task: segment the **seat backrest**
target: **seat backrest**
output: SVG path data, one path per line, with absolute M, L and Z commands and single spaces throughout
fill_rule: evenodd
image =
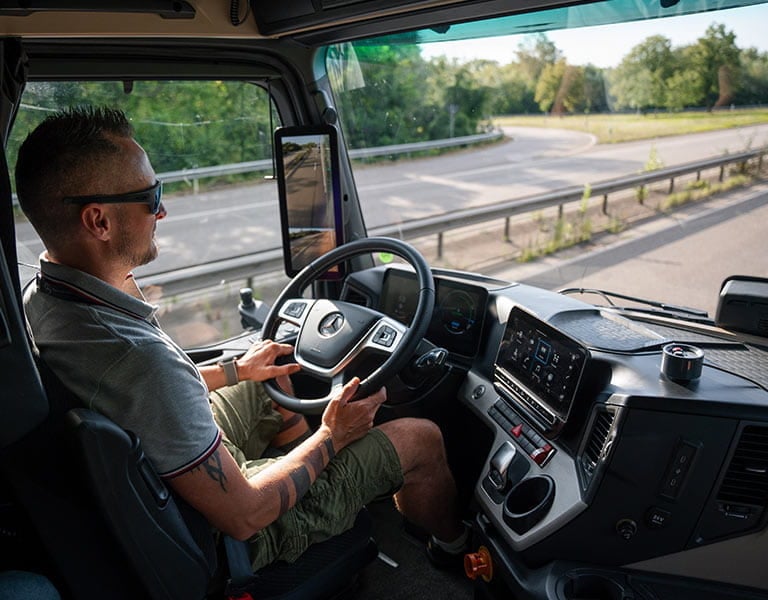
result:
M 139 440 L 101 415 L 85 409 L 73 408 L 65 388 L 45 366 L 36 361 L 3 253 L 0 246 L 0 381 L 4 382 L 0 402 L 0 480 L 4 506 L 13 505 L 12 515 L 26 534 L 8 554 L 19 550 L 35 559 L 34 567 L 44 571 L 59 589 L 71 598 L 107 597 L 117 599 L 153 598 L 167 600 L 204 598 L 217 562 L 210 526 L 199 514 L 174 499 L 141 450 Z M 3 559 L 0 569 L 26 567 Z
M 65 423 L 75 447 L 75 455 L 81 459 L 87 486 L 116 542 L 121 548 L 151 598 L 174 600 L 204 598 L 216 566 L 216 555 L 212 532 L 206 520 L 191 508 L 180 506 L 142 451 L 140 442 L 136 436 L 122 429 L 100 413 L 85 408 L 74 408 L 65 413 Z

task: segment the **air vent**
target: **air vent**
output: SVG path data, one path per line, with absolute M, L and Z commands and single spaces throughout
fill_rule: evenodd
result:
M 746 426 L 742 432 L 740 439 L 718 493 L 717 500 L 722 503 L 733 505 L 748 505 L 765 507 L 768 499 L 768 427 L 756 426 Z
M 607 458 L 614 436 L 614 425 L 617 414 L 613 407 L 600 406 L 596 409 L 590 430 L 581 454 L 581 461 L 584 489 L 588 487 L 599 465 Z
M 768 337 L 768 317 L 764 318 L 761 318 L 758 322 L 757 330 L 758 328 L 758 334 Z

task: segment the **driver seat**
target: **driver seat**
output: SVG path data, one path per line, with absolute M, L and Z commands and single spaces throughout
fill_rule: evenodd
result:
M 252 573 L 247 544 L 224 536 L 226 560 L 220 560 L 211 527 L 203 517 L 169 490 L 142 451 L 140 440 L 136 435 L 119 427 L 104 415 L 89 409 L 77 407 L 66 410 L 62 419 L 65 438 L 73 455 L 72 460 L 83 472 L 82 486 L 86 489 L 108 533 L 126 558 L 134 578 L 139 581 L 145 597 L 167 600 L 214 598 L 307 600 L 334 597 L 348 588 L 351 579 L 377 555 L 377 548 L 371 537 L 372 521 L 365 510 L 359 515 L 352 529 L 323 543 L 312 546 L 294 563 L 276 562 Z M 58 394 L 69 395 L 53 374 L 43 365 L 45 389 L 52 391 L 54 405 L 65 403 Z

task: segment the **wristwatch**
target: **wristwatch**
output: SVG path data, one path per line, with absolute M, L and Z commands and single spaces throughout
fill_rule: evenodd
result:
M 225 375 L 226 381 L 226 385 L 230 386 L 235 385 L 239 382 L 239 378 L 234 356 L 217 363 L 223 370 Z

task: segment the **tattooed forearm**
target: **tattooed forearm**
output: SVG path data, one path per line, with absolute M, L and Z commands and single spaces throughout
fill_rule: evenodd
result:
M 328 455 L 328 461 L 332 460 L 336 455 L 336 454 L 331 437 L 329 437 L 324 440 L 324 445 L 327 451 Z
M 297 501 L 308 491 L 311 484 L 310 474 L 305 466 L 301 466 L 290 473 L 290 477 L 294 484 L 296 492 L 296 497 Z
M 318 445 L 311 453 L 307 458 L 307 463 L 312 469 L 314 473 L 315 477 L 322 471 L 327 461 L 324 459 L 322 447 Z
M 223 470 L 220 454 L 217 449 L 202 466 L 202 467 L 209 476 L 212 479 L 218 483 L 223 491 L 227 492 L 226 485 L 227 478 Z
M 302 466 L 289 473 L 289 476 L 294 488 L 296 494 L 295 498 L 297 502 L 304 495 L 311 485 L 311 481 L 309 473 L 306 467 Z M 283 515 L 291 508 L 290 495 L 290 487 L 286 479 L 282 479 L 277 482 L 277 490 L 279 497 L 279 514 Z
M 277 489 L 279 496 L 280 501 L 279 514 L 282 515 L 288 511 L 290 507 L 290 494 L 286 480 L 280 480 L 277 485 Z
M 293 485 L 294 503 L 299 501 L 311 487 L 312 483 L 322 471 L 326 465 L 336 454 L 330 437 L 323 440 L 322 444 L 314 447 L 305 458 L 305 464 L 297 467 L 288 473 L 288 478 L 282 477 L 276 486 L 280 504 L 279 510 L 281 515 L 288 511 L 292 505 L 291 500 L 292 495 L 291 482 Z

